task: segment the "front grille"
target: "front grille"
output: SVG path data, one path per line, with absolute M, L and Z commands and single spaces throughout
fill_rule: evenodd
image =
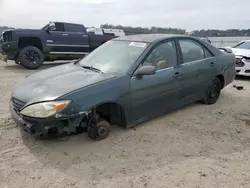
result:
M 245 73 L 250 73 L 250 70 L 245 70 Z
M 21 109 L 26 103 L 13 97 L 11 98 L 13 105 L 13 106 L 16 111 L 20 111 Z
M 7 42 L 12 41 L 12 31 L 5 31 L 3 34 L 3 42 Z
M 236 58 L 236 67 L 242 67 L 246 64 L 243 63 L 241 58 Z

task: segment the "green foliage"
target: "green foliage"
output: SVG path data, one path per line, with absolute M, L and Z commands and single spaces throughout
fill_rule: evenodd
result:
M 173 34 L 185 34 L 186 31 L 182 29 L 174 28 L 169 28 L 153 27 L 149 28 L 125 26 L 119 25 L 104 24 L 100 26 L 103 28 L 108 28 L 119 29 L 123 29 L 126 34 L 126 35 L 137 34 L 145 34 L 156 33 Z
M 13 29 L 15 28 L 11 28 L 6 26 L 0 26 L 0 36 L 1 34 L 4 30 Z
M 101 25 L 102 28 L 106 28 L 123 29 L 126 34 L 126 35 L 139 34 L 149 34 L 154 33 L 173 34 L 186 34 L 186 30 L 185 29 L 175 28 L 165 28 L 152 26 L 151 28 L 143 27 L 135 27 L 118 25 L 105 24 Z M 241 36 L 250 36 L 250 29 L 241 29 L 243 30 L 237 29 L 220 30 L 212 29 L 206 30 L 202 29 L 204 30 L 195 30 L 191 32 L 192 37 L 193 36 L 202 37 L 223 37 L 230 36 L 228 37 Z M 15 29 L 5 26 L 0 26 L 0 34 L 5 30 L 11 29 Z
M 201 37 L 226 37 L 227 35 L 227 37 L 244 36 L 250 36 L 250 29 L 245 30 L 233 29 L 230 29 L 226 30 L 197 30 L 192 32 L 193 37 L 194 36 Z

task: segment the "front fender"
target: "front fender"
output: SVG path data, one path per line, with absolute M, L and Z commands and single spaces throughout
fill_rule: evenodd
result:
M 127 75 L 122 75 L 124 76 L 119 76 L 113 79 L 111 79 L 92 85 L 77 90 L 58 98 L 58 100 L 64 100 L 62 99 L 72 100 L 75 105 L 75 110 L 76 108 L 79 112 L 82 111 L 89 111 L 98 106 L 102 104 L 111 102 L 112 103 L 116 103 L 123 107 L 126 111 L 129 111 L 130 107 L 130 92 L 129 81 L 130 77 Z

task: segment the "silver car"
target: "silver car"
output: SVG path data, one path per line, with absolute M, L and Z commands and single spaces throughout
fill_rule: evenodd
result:
M 231 48 L 236 57 L 236 74 L 239 75 L 246 76 L 250 76 L 250 40 L 245 40 L 247 41 L 242 41 L 236 45 L 232 47 Z

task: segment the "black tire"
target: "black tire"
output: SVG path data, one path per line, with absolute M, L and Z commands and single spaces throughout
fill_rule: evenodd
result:
M 200 101 L 204 104 L 211 105 L 215 103 L 216 103 L 220 96 L 221 92 L 221 83 L 220 79 L 216 77 L 212 82 L 207 89 L 206 94 L 206 96 Z
M 42 65 L 44 60 L 44 56 L 40 49 L 37 48 L 33 46 L 29 46 L 24 48 L 20 51 L 18 58 L 19 60 L 21 65 L 28 69 L 37 69 Z
M 98 122 L 94 125 L 91 125 L 89 128 L 88 132 L 88 136 L 92 139 L 96 141 L 99 141 L 104 139 L 108 137 L 110 130 L 110 123 L 108 121 L 104 120 Z

